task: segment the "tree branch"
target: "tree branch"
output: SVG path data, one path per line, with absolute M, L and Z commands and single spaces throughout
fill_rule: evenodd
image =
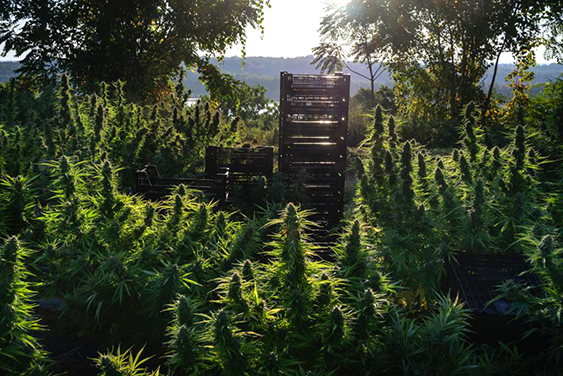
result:
M 346 61 L 342 59 L 342 62 L 347 69 L 353 73 L 367 80 L 371 80 L 372 79 L 367 76 L 362 74 L 350 68 L 350 67 Z

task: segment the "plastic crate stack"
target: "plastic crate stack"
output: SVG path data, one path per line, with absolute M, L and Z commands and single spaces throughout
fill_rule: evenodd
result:
M 182 184 L 188 188 L 200 191 L 211 199 L 219 202 L 220 204 L 226 201 L 226 176 L 218 176 L 214 179 L 200 178 L 164 178 L 160 176 L 158 169 L 155 165 L 148 165 L 136 172 L 137 177 L 136 186 L 136 193 L 141 195 L 147 199 L 152 200 L 159 200 L 170 194 L 170 191 L 175 187 Z
M 350 94 L 350 76 L 346 74 L 324 75 L 304 75 L 281 72 L 280 95 L 279 167 L 288 184 L 296 182 L 301 174 L 306 177 L 305 188 L 308 201 L 306 205 L 318 213 L 311 219 L 321 227 L 312 235 L 321 248 L 325 242 L 330 242 L 327 232 L 339 222 L 343 215 L 347 138 L 348 111 Z
M 270 181 L 273 174 L 273 147 L 241 148 L 223 148 L 209 145 L 206 149 L 205 168 L 206 174 L 211 180 L 218 176 L 226 176 L 226 188 L 227 194 L 231 192 L 236 188 L 243 189 L 250 186 L 253 179 L 259 177 L 263 177 Z

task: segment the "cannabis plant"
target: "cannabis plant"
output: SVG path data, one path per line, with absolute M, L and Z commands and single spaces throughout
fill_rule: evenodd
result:
M 28 281 L 32 275 L 26 270 L 25 262 L 31 255 L 30 251 L 24 248 L 16 237 L 10 237 L 4 241 L 0 249 L 0 303 L 0 369 L 7 374 L 34 374 L 42 369 L 47 358 L 47 354 L 34 336 L 39 331 L 43 329 L 34 315 L 34 309 L 33 298 L 35 294 L 34 285 Z

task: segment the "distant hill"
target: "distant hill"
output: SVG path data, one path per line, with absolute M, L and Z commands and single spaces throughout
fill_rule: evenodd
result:
M 250 85 L 262 85 L 267 89 L 269 99 L 279 100 L 279 82 L 280 72 L 285 71 L 293 73 L 312 74 L 316 74 L 320 73 L 311 63 L 313 56 L 305 56 L 307 57 L 286 58 L 264 57 L 247 57 L 243 64 L 243 58 L 235 57 L 225 58 L 223 62 L 219 64 L 223 72 L 231 74 L 235 79 L 244 81 Z M 186 80 L 187 86 L 191 88 L 195 95 L 201 95 L 205 93 L 205 89 L 201 83 L 197 80 L 198 74 L 189 74 Z M 352 95 L 361 87 L 369 87 L 369 81 L 366 80 L 352 73 L 351 86 Z M 384 85 L 393 86 L 392 80 L 388 74 L 383 74 L 378 81 L 378 86 Z M 351 63 L 351 68 L 367 75 L 367 68 L 362 64 Z M 350 73 L 346 68 L 344 73 Z
M 10 61 L 6 61 L 4 62 L 0 62 L 0 82 L 5 82 L 15 75 L 14 71 L 19 68 L 20 64 L 17 62 Z
M 281 70 L 296 73 L 306 73 L 311 74 L 320 73 L 311 63 L 313 56 L 292 58 L 260 57 L 248 57 L 244 60 L 238 57 L 225 58 L 220 65 L 223 72 L 233 75 L 235 79 L 244 81 L 250 85 L 262 85 L 268 90 L 268 97 L 275 100 L 279 100 L 279 78 Z M 538 66 L 531 69 L 535 74 L 534 84 L 540 84 L 556 78 L 563 74 L 563 65 L 552 64 Z M 510 91 L 504 79 L 515 67 L 510 64 L 500 64 L 496 86 L 498 92 L 504 95 L 509 95 Z M 204 86 L 198 80 L 199 76 L 195 73 L 188 73 L 186 80 L 186 85 L 191 88 L 194 96 L 200 96 L 206 93 Z M 0 82 L 6 81 L 14 75 L 13 71 L 20 65 L 16 62 L 0 62 Z M 368 87 L 370 82 L 352 73 L 351 89 L 352 95 L 361 87 Z M 376 82 L 378 87 L 382 85 L 392 86 L 393 82 L 389 74 L 383 74 Z M 352 63 L 351 68 L 367 75 L 367 68 L 362 64 Z M 492 69 L 490 69 L 483 82 L 487 87 L 492 75 Z M 351 73 L 345 69 L 344 73 Z

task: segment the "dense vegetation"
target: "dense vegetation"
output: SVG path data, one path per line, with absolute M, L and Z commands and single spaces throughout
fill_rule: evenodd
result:
M 350 64 L 348 57 L 368 65 L 370 89 L 359 90 L 350 102 L 347 212 L 337 229 L 331 260 L 318 258 L 301 177 L 288 188 L 278 174 L 272 181 L 254 178 L 250 192 L 233 194 L 234 205 L 222 205 L 181 184 L 156 203 L 135 194 L 135 171 L 148 163 L 157 164 L 162 175 L 173 177 L 202 176 L 205 146 L 276 145 L 278 110 L 265 89 L 222 74 L 215 64 L 229 46 L 245 40 L 245 26 L 261 27 L 265 0 L 179 2 L 175 1 L 141 2 L 0 1 L 0 44 L 25 56 L 20 76 L 0 85 L 0 373 L 31 375 L 68 374 L 133 375 L 185 374 L 262 375 L 353 375 L 357 374 L 422 375 L 559 375 L 563 358 L 563 147 L 563 79 L 543 83 L 532 96 L 534 48 L 540 40 L 560 60 L 560 2 L 523 0 L 444 3 L 420 0 L 405 8 L 392 1 L 352 0 L 345 6 L 330 9 L 321 26 L 322 42 L 315 61 L 329 71 Z M 478 324 L 478 312 L 471 311 L 447 284 L 447 267 L 462 255 L 502 255 L 522 258 L 537 282 L 533 287 L 509 279 L 494 288 L 492 304 L 502 298 L 510 314 L 498 320 L 511 327 L 510 343 L 494 327 L 487 341 Z M 489 67 L 499 75 L 498 58 L 503 51 L 513 52 L 518 62 L 505 77 L 510 93 L 505 99 L 479 82 Z M 210 93 L 193 104 L 180 63 L 197 70 Z M 374 85 L 381 61 L 394 76 L 395 88 Z
M 101 85 L 96 95 L 75 93 L 64 75 L 55 89 L 33 94 L 14 81 L 1 87 L 1 156 L 0 230 L 2 234 L 2 328 L 0 363 L 6 372 L 37 374 L 65 370 L 56 360 L 53 364 L 38 339 L 46 329 L 64 337 L 96 342 L 101 354 L 92 364 L 105 375 L 126 375 L 156 372 L 230 374 L 349 374 L 364 373 L 413 374 L 552 373 L 561 359 L 561 267 L 560 251 L 562 207 L 561 174 L 561 81 L 553 83 L 529 104 L 524 124 L 505 123 L 510 132 L 495 140 L 479 123 L 479 109 L 469 104 L 459 128 L 462 141 L 450 154 L 438 156 L 413 141 L 399 142 L 393 118 L 376 109 L 361 156 L 354 163 L 358 173 L 358 193 L 341 230 L 334 263 L 313 258 L 315 248 L 308 237 L 307 212 L 273 197 L 249 218 L 226 212 L 181 185 L 165 201 L 154 203 L 129 194 L 135 167 L 155 160 L 169 176 L 200 172 L 204 144 L 229 145 L 239 140 L 245 121 L 231 117 L 228 103 L 222 107 L 210 101 L 191 107 L 184 106 L 190 92 L 178 83 L 162 102 L 152 107 L 125 102 L 121 83 Z M 535 356 L 523 356 L 515 343 L 492 348 L 470 345 L 470 314 L 456 298 L 440 292 L 447 261 L 460 252 L 524 254 L 530 259 L 533 271 L 540 276 L 545 294 L 538 296 L 509 281 L 498 292 L 518 301 L 519 314 L 533 320 L 548 339 L 545 350 Z M 38 320 L 36 298 L 61 300 L 58 320 Z M 143 362 L 148 354 L 157 356 Z

